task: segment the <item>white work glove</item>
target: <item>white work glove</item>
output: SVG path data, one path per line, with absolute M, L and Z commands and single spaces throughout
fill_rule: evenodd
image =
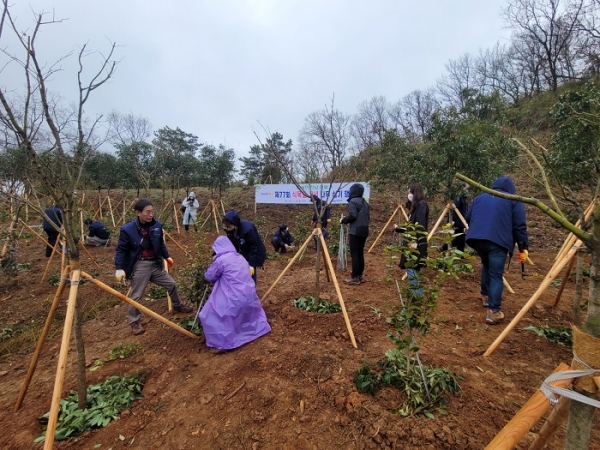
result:
M 120 270 L 116 270 L 115 275 L 117 282 L 122 282 L 125 278 L 126 275 L 124 270 L 118 269 Z

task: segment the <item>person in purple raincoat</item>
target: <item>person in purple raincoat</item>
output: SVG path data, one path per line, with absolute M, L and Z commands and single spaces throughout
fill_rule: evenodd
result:
M 251 276 L 249 264 L 243 256 L 237 252 L 229 239 L 225 236 L 218 236 L 212 246 L 215 255 L 213 262 L 204 275 L 206 280 L 214 285 L 211 295 L 201 310 L 198 316 L 203 328 L 207 346 L 215 353 L 220 351 L 234 349 L 254 340 L 261 336 L 270 332 L 271 328 L 256 292 L 256 286 Z

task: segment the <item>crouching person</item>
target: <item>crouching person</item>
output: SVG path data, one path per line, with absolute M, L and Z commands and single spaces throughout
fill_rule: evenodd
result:
M 279 227 L 274 236 L 272 240 L 272 244 L 274 248 L 275 252 L 281 253 L 285 253 L 294 249 L 294 239 L 290 233 L 287 224 L 282 223 Z
M 84 239 L 85 245 L 96 246 L 108 246 L 110 239 L 110 232 L 106 228 L 102 222 L 89 219 L 85 219 L 84 223 L 88 226 L 89 230 L 88 235 Z
M 256 287 L 251 275 L 248 263 L 243 256 L 238 253 L 228 238 L 224 236 L 218 236 L 212 246 L 215 255 L 213 262 L 204 275 L 207 281 L 214 284 L 213 290 L 198 316 L 201 321 L 207 345 L 212 353 L 216 353 L 237 348 L 270 332 L 271 328 L 256 292 Z

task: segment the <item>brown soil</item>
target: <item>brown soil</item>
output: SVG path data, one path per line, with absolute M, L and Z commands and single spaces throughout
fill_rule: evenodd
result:
M 144 352 L 122 360 L 106 362 L 100 369 L 88 372 L 89 383 L 98 383 L 112 375 L 125 375 L 143 367 L 151 370 L 142 398 L 108 426 L 67 441 L 56 442 L 53 448 L 214 449 L 483 449 L 561 362 L 570 363 L 571 351 L 523 329 L 527 325 L 570 327 L 574 282 L 569 282 L 558 307 L 552 307 L 558 288 L 552 285 L 490 357 L 482 354 L 501 332 L 504 326 L 487 326 L 478 293 L 479 261 L 474 261 L 476 272 L 446 283 L 441 292 L 431 332 L 419 339 L 421 360 L 428 366 L 447 367 L 462 376 L 459 393 L 449 398 L 447 416 L 404 418 L 391 413 L 402 400 L 402 394 L 388 387 L 374 396 L 357 392 L 352 380 L 355 372 L 364 362 L 375 364 L 393 344 L 385 335 L 390 330 L 386 320 L 398 300 L 394 285 L 384 280 L 388 262 L 381 242 L 366 258 L 366 283 L 359 286 L 340 285 L 358 347 L 353 349 L 342 314 L 322 315 L 304 312 L 291 306 L 291 300 L 313 292 L 315 251 L 309 249 L 283 278 L 263 304 L 273 332 L 237 350 L 217 355 L 210 354 L 202 341 L 189 338 L 155 320 L 144 318 L 145 334 L 132 336 L 125 315 L 126 305 L 119 302 L 84 325 L 86 360 L 108 359 L 109 351 L 119 343 L 139 342 Z M 32 441 L 42 433 L 36 418 L 49 411 L 60 347 L 60 329 L 47 341 L 21 410 L 12 412 L 34 349 L 28 346 L 2 358 L 0 365 L 0 448 L 21 449 L 39 448 Z M 46 263 L 42 244 L 36 239 L 21 239 L 18 250 L 18 262 L 32 262 L 32 269 L 20 274 L 14 282 L 1 278 L 2 325 L 14 327 L 43 323 L 56 288 L 40 280 Z M 527 265 L 527 279 L 521 279 L 520 265 L 513 261 L 505 275 L 516 294 L 504 293 L 503 309 L 508 322 L 540 286 L 567 234 L 528 207 L 532 265 Z M 102 269 L 98 269 L 82 254 L 83 269 L 110 285 L 114 285 L 114 247 L 90 249 Z M 260 228 L 264 235 L 285 219 L 293 232 L 297 215 L 306 208 L 259 205 L 259 213 L 269 224 Z M 279 259 L 267 260 L 264 271 L 259 272 L 258 293 L 261 298 L 292 257 L 287 255 Z M 367 249 L 386 222 L 395 205 L 372 200 L 372 230 Z M 79 288 L 86 310 L 110 300 L 108 295 L 88 283 Z M 76 387 L 74 346 L 69 352 L 63 396 Z M 171 318 L 165 298 L 143 303 L 159 313 Z M 562 449 L 565 437 L 564 423 L 552 438 L 548 449 Z M 333 283 L 329 283 L 321 271 L 322 296 L 337 300 Z M 193 250 L 196 234 L 173 234 L 181 244 Z M 171 242 L 170 249 L 179 268 L 185 264 L 185 254 Z M 526 449 L 543 423 L 542 419 L 516 448 Z M 596 413 L 592 448 L 600 449 L 599 419 Z M 250 221 L 255 217 L 251 206 L 234 203 Z M 66 300 L 61 306 L 54 324 L 59 327 L 66 310 Z M 432 205 L 432 221 L 440 212 L 440 206 Z M 398 279 L 402 272 L 396 267 L 391 271 Z M 338 271 L 340 281 L 350 275 Z M 389 232 L 381 240 L 390 241 Z M 50 274 L 59 273 L 56 265 Z

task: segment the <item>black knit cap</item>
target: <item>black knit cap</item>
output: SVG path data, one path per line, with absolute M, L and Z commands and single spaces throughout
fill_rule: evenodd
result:
M 281 231 L 285 231 L 288 227 L 286 223 L 283 223 L 279 225 L 279 228 Z
M 150 200 L 146 199 L 139 199 L 134 205 L 134 210 L 137 211 L 143 211 L 147 206 L 151 206 L 152 204 L 152 202 Z

